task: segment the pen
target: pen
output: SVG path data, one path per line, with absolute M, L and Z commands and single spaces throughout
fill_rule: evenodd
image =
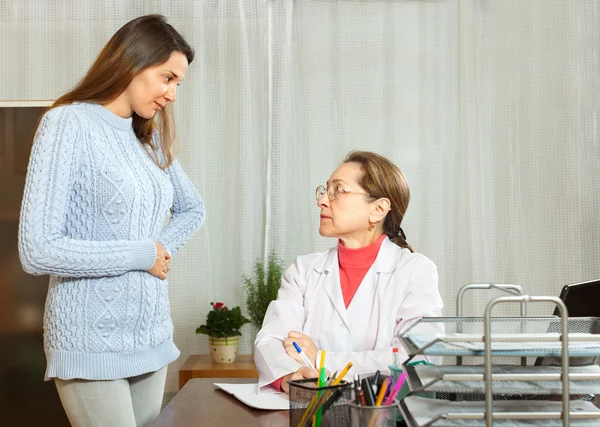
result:
M 387 405 L 391 404 L 398 393 L 404 382 L 407 375 L 406 371 L 404 371 L 400 376 L 394 385 L 393 389 L 390 393 L 385 403 L 385 405 Z
M 362 390 L 359 382 L 358 388 L 356 390 L 356 404 L 362 406 L 367 406 L 367 405 L 364 393 Z
M 293 342 L 293 344 L 296 350 L 297 351 L 304 362 L 306 366 L 310 367 L 311 369 L 316 370 L 314 366 L 303 352 L 296 342 Z
M 354 396 L 355 396 L 354 400 L 357 405 L 360 405 L 359 394 L 360 385 L 360 381 L 359 374 L 355 373 L 353 378 L 353 382 Z
M 378 381 L 379 383 L 380 372 L 381 371 L 377 370 L 373 378 L 372 383 L 373 390 L 374 394 L 377 394 L 378 392 L 379 386 Z
M 352 366 L 353 365 L 352 362 L 348 362 L 348 363 L 333 383 L 334 386 L 339 384 Z
M 385 400 L 387 400 L 387 398 L 392 390 L 393 378 L 393 377 L 394 376 L 390 375 L 387 380 L 386 393 L 384 397 Z
M 353 381 L 354 389 L 355 391 L 359 389 L 360 387 L 360 381 L 359 376 L 356 372 L 354 375 Z M 356 400 L 358 400 L 357 398 Z
M 384 398 L 388 385 L 388 383 L 386 382 L 384 382 L 380 390 L 375 403 L 375 406 L 381 406 L 381 404 Z
M 364 393 L 367 406 L 374 406 L 375 404 L 375 399 L 372 388 L 371 384 L 368 378 L 364 378 L 362 381 L 362 390 Z

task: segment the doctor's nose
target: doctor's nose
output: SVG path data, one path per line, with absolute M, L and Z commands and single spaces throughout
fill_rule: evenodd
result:
M 330 201 L 328 196 L 326 192 L 318 199 L 317 200 L 317 206 L 321 208 L 324 207 L 329 207 Z
M 324 186 L 320 185 L 316 190 L 315 195 L 317 203 L 317 206 L 322 207 L 328 207 L 330 202 L 328 192 L 326 188 Z

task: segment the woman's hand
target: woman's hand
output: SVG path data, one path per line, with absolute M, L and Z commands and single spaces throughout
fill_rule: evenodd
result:
M 300 368 L 295 372 L 291 373 L 282 377 L 281 387 L 284 392 L 289 394 L 289 381 L 298 380 L 309 378 L 314 378 L 318 377 L 317 371 L 311 368 L 304 366 Z
M 164 247 L 163 245 L 155 241 L 156 249 L 156 259 L 152 267 L 147 271 L 151 274 L 160 279 L 165 280 L 167 276 L 167 272 L 171 269 L 170 264 L 171 255 L 169 253 Z
M 284 344 L 287 354 L 296 360 L 299 364 L 304 364 L 304 362 L 293 345 L 293 342 L 296 342 L 303 352 L 315 367 L 317 367 L 316 358 L 318 351 L 312 339 L 306 335 L 296 331 L 290 331 L 287 338 L 284 342 Z

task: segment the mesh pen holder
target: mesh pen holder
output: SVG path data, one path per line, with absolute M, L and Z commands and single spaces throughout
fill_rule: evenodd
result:
M 401 421 L 403 419 L 399 408 L 398 402 L 396 399 L 392 404 L 379 406 L 362 406 L 353 401 L 348 402 L 348 406 L 350 410 L 350 427 L 397 427 L 397 421 Z
M 352 397 L 350 383 L 343 381 L 339 384 L 335 386 L 317 387 L 317 378 L 292 381 L 289 382 L 290 427 L 312 427 L 313 419 L 319 409 L 321 412 L 321 427 L 344 427 L 350 425 L 350 417 L 349 413 L 348 402 Z

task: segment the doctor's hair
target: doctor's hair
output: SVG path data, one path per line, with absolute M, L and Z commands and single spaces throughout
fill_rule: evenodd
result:
M 415 252 L 407 241 L 401 226 L 402 221 L 408 207 L 410 198 L 410 192 L 407 180 L 402 172 L 396 165 L 386 158 L 376 153 L 363 151 L 353 151 L 348 154 L 343 163 L 353 162 L 359 164 L 363 173 L 358 180 L 359 185 L 369 194 L 371 199 L 388 198 L 391 204 L 390 209 L 384 219 L 384 231 L 392 242 L 403 248 L 408 248 L 411 252 Z
M 166 20 L 162 15 L 154 14 L 139 17 L 130 21 L 120 28 L 109 40 L 83 78 L 74 89 L 57 99 L 51 108 L 76 102 L 89 102 L 103 104 L 113 101 L 126 90 L 134 77 L 146 69 L 166 62 L 174 52 L 182 53 L 190 64 L 194 58 L 194 51 L 187 42 Z M 173 160 L 172 148 L 175 137 L 171 106 L 166 106 L 159 111 L 158 123 L 153 119 L 145 119 L 134 112 L 132 117 L 134 132 L 142 144 L 148 149 L 157 165 L 163 169 L 169 167 Z M 156 129 L 160 134 L 159 142 L 160 147 L 156 146 L 153 135 Z

